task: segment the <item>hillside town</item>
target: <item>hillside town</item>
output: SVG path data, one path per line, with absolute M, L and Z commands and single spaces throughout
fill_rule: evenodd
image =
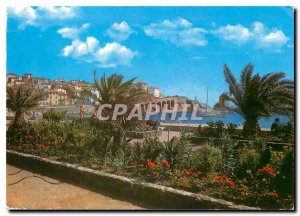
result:
M 67 81 L 62 77 L 53 80 L 39 77 L 35 77 L 30 73 L 26 73 L 23 75 L 18 75 L 14 73 L 6 73 L 6 83 L 8 87 L 16 88 L 21 85 L 25 85 L 30 86 L 40 92 L 46 92 L 45 96 L 43 100 L 39 101 L 39 108 L 53 108 L 65 111 L 68 106 L 68 111 L 76 113 L 77 108 L 72 109 L 70 107 L 85 106 L 88 113 L 93 113 L 95 102 L 95 98 L 99 97 L 99 91 L 94 83 L 89 83 L 83 80 L 73 80 Z M 146 82 L 135 82 L 136 89 L 149 93 L 149 100 L 143 103 L 145 109 L 150 104 L 156 104 L 161 108 L 167 105 L 167 109 L 172 109 L 175 105 L 179 105 L 179 111 L 183 111 L 183 104 L 189 104 L 193 107 L 196 103 L 199 106 L 198 111 L 202 113 L 202 115 L 216 115 L 217 113 L 210 107 L 207 104 L 199 102 L 196 98 L 192 100 L 184 96 L 165 96 L 162 90 L 157 87 L 148 85 Z
M 6 82 L 7 86 L 11 87 L 16 88 L 21 85 L 27 85 L 33 87 L 38 91 L 41 91 L 47 93 L 45 99 L 39 102 L 41 106 L 49 106 L 70 105 L 74 105 L 78 104 L 85 105 L 92 105 L 94 102 L 94 96 L 99 96 L 99 93 L 94 83 L 89 83 L 85 81 L 81 80 L 75 80 L 67 81 L 62 77 L 52 80 L 45 78 L 41 78 L 35 77 L 30 73 L 25 73 L 22 77 L 14 73 L 6 73 Z M 147 92 L 155 98 L 163 98 L 164 96 L 162 91 L 158 87 L 148 86 L 148 84 L 144 82 L 137 82 L 136 85 L 137 89 Z

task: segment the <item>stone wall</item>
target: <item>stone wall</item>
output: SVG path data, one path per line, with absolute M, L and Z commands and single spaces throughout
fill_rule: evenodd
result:
M 31 155 L 7 150 L 7 163 L 14 166 L 44 175 L 97 192 L 106 194 L 129 201 L 137 202 L 151 209 L 199 209 L 206 210 L 211 209 L 216 210 L 220 209 L 235 210 L 260 210 L 257 208 L 249 207 L 241 205 L 236 205 L 231 202 L 213 198 L 197 193 L 193 193 L 182 190 L 178 190 L 173 188 L 145 182 L 125 177 L 94 170 L 76 165 L 51 160 Z

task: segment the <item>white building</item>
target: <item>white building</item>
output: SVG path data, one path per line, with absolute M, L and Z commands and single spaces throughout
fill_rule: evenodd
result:
M 154 96 L 154 97 L 159 98 L 163 97 L 163 95 L 160 89 L 156 87 L 148 87 L 148 93 L 149 93 Z

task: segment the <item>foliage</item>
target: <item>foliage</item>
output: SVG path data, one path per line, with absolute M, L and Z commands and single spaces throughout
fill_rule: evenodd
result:
M 121 116 L 118 116 L 118 119 L 121 119 L 125 117 L 129 114 L 129 110 L 133 108 L 136 103 L 140 103 L 147 98 L 148 95 L 145 92 L 138 90 L 134 84 L 135 78 L 133 78 L 127 81 L 123 81 L 124 77 L 119 74 L 113 74 L 107 78 L 105 73 L 99 82 L 96 76 L 96 71 L 94 71 L 94 78 L 96 86 L 99 92 L 99 97 L 96 99 L 99 105 L 105 104 L 109 104 L 113 107 L 109 108 L 104 108 L 102 111 L 102 117 L 112 117 L 112 113 L 114 109 L 117 104 L 123 104 L 127 106 L 128 112 Z
M 288 142 L 286 141 L 294 141 L 294 127 L 292 123 L 290 122 L 288 122 L 288 123 L 284 125 L 280 124 L 276 128 L 275 130 L 270 133 L 281 140 Z
M 202 173 L 207 174 L 208 172 L 220 170 L 222 165 L 221 162 L 222 156 L 221 151 L 217 148 L 212 145 L 214 144 L 209 143 L 205 143 L 201 148 L 191 153 L 189 159 L 188 164 L 189 162 L 188 166 L 193 166 L 197 168 L 197 170 L 201 170 Z
M 260 156 L 258 152 L 253 148 L 251 148 L 247 146 L 246 146 L 239 149 L 239 153 L 237 163 L 237 167 L 236 171 L 237 177 L 242 178 L 242 179 L 245 178 L 251 179 L 255 173 L 257 169 L 259 161 Z
M 261 77 L 259 74 L 253 75 L 253 65 L 247 64 L 241 73 L 240 82 L 237 82 L 227 65 L 224 65 L 224 72 L 225 80 L 228 84 L 229 88 L 229 92 L 223 94 L 222 98 L 234 105 L 230 108 L 244 117 L 245 121 L 243 129 L 243 133 L 246 137 L 255 135 L 259 129 L 258 120 L 262 117 L 270 117 L 273 115 L 284 115 L 289 116 L 294 110 L 294 81 L 284 79 L 285 75 L 284 73 L 269 73 Z
M 50 110 L 44 113 L 43 114 L 43 119 L 50 121 L 57 121 L 57 122 L 62 120 L 65 119 L 67 114 L 65 113 L 67 112 L 61 112 L 54 109 L 50 109 Z
M 22 114 L 31 109 L 37 106 L 39 101 L 46 95 L 43 93 L 38 92 L 32 87 L 21 85 L 15 89 L 11 87 L 7 87 L 6 94 L 7 92 L 7 98 L 6 100 L 7 108 L 16 113 L 13 121 L 12 126 L 15 127 Z
M 220 172 L 227 175 L 231 177 L 234 177 L 236 174 L 236 162 L 235 162 L 237 157 L 238 151 L 237 152 L 238 143 L 231 139 L 227 136 L 223 136 L 221 139 L 220 144 L 218 147 L 220 149 L 221 153 L 221 164 L 222 164 Z
M 226 127 L 228 134 L 232 136 L 235 135 L 236 135 L 237 131 L 237 125 L 232 123 L 230 123 L 226 125 Z
M 294 178 L 295 173 L 294 160 L 294 152 L 291 150 L 289 150 L 286 152 L 279 169 L 280 171 L 279 175 L 277 176 L 276 183 L 276 190 L 282 194 L 289 195 L 293 194 L 294 188 L 294 183 L 295 185 Z
M 118 121 L 102 122 L 93 118 L 81 120 L 67 121 L 49 121 L 44 119 L 31 124 L 23 122 L 15 135 L 15 144 L 10 143 L 13 139 L 8 140 L 8 148 L 45 157 L 98 169 L 128 176 L 133 176 L 145 180 L 183 189 L 194 192 L 198 192 L 218 198 L 222 198 L 238 203 L 270 209 L 289 208 L 293 205 L 293 197 L 294 157 L 292 147 L 285 147 L 282 152 L 266 148 L 262 140 L 255 141 L 251 145 L 238 143 L 227 136 L 222 136 L 218 142 L 207 142 L 198 148 L 189 148 L 189 131 L 183 128 L 181 137 L 167 142 L 161 142 L 156 139 L 149 139 L 137 142 L 127 138 L 126 122 Z M 265 157 L 265 150 L 271 151 L 270 159 L 260 159 Z

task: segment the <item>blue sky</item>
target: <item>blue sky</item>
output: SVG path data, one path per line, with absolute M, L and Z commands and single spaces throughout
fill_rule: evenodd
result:
M 209 87 L 209 104 L 213 105 L 218 99 L 218 95 L 227 90 L 227 86 L 224 80 L 222 67 L 225 62 L 237 77 L 244 66 L 248 63 L 254 64 L 256 73 L 263 73 L 284 71 L 289 79 L 294 79 L 294 24 L 293 9 L 289 7 L 30 7 L 20 8 L 8 8 L 7 37 L 7 72 L 13 72 L 19 74 L 31 72 L 34 76 L 52 78 L 63 77 L 67 80 L 80 79 L 92 82 L 94 68 L 98 71 L 99 78 L 105 72 L 110 75 L 115 72 L 123 74 L 126 79 L 138 76 L 138 80 L 146 82 L 150 85 L 160 87 L 166 95 L 184 95 L 205 102 L 206 96 L 206 88 Z

